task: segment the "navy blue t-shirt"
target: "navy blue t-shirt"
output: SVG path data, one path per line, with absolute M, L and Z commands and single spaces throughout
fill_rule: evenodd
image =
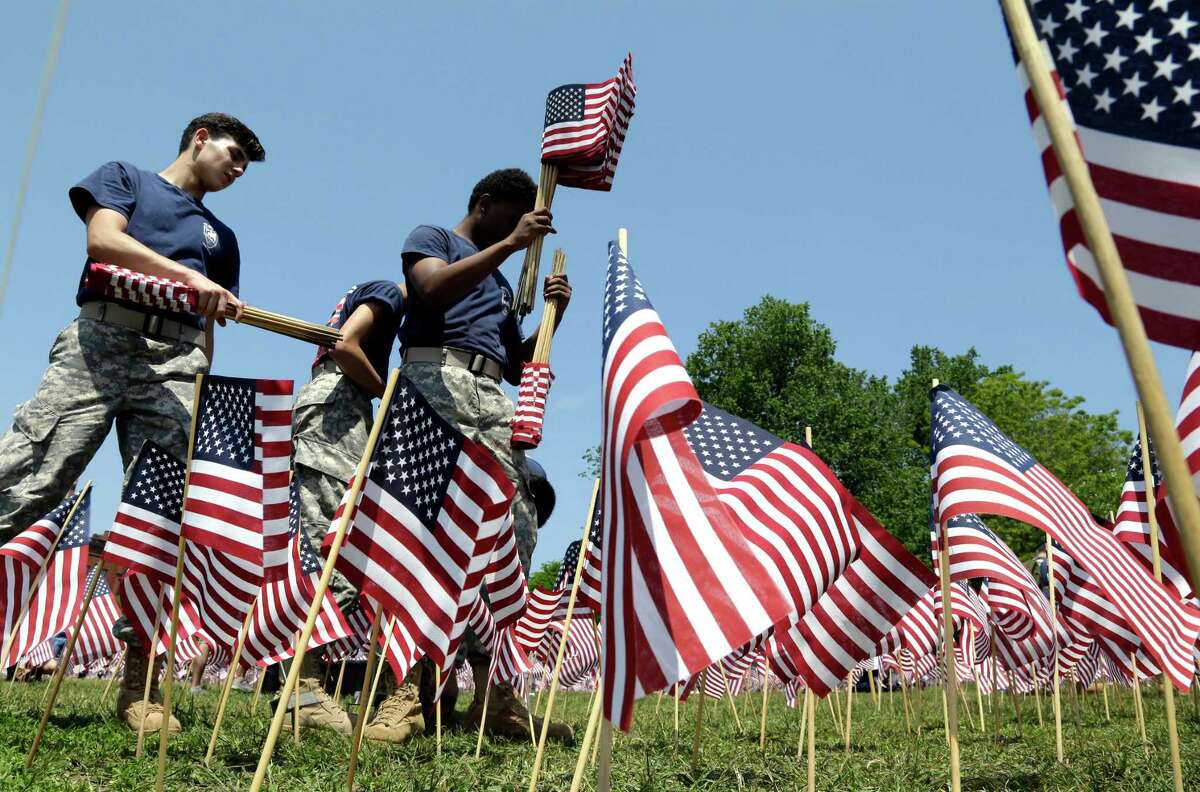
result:
M 400 332 L 401 349 L 416 347 L 451 347 L 479 353 L 499 363 L 506 371 L 520 362 L 519 347 L 522 341 L 520 325 L 512 310 L 513 290 L 499 270 L 494 272 L 451 306 L 439 307 L 424 303 L 415 289 L 409 286 L 405 320 Z M 421 225 L 411 232 L 403 246 L 404 271 L 407 279 L 410 264 L 422 258 L 434 257 L 452 264 L 479 251 L 471 242 L 444 228 L 430 225 Z
M 140 169 L 126 162 L 113 161 L 103 165 L 69 190 L 69 198 L 81 221 L 94 204 L 119 212 L 128 219 L 126 233 L 162 256 L 199 272 L 237 296 L 240 284 L 240 255 L 236 238 L 232 230 L 213 215 L 202 203 L 153 172 Z M 180 321 L 196 327 L 203 327 L 203 318 L 189 314 L 182 314 L 135 305 L 138 309 Z M 84 287 L 88 258 L 76 297 L 77 305 L 97 298 L 84 293 Z
M 373 324 L 372 331 L 362 342 L 362 348 L 372 366 L 381 379 L 386 381 L 388 374 L 388 364 L 392 340 L 397 334 L 404 315 L 404 299 L 396 283 L 383 280 L 376 280 L 353 286 L 338 302 L 326 324 L 333 328 L 341 328 L 356 309 L 369 302 L 376 302 L 385 309 L 384 315 Z M 321 361 L 329 356 L 329 348 L 319 347 L 314 364 Z

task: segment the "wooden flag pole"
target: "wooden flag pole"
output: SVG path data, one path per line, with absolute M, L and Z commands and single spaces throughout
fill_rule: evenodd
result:
M 480 759 L 481 750 L 489 703 L 491 686 L 490 673 L 490 667 L 488 677 L 485 687 L 485 692 L 477 739 L 477 743 L 474 758 Z
M 341 661 L 333 698 L 340 706 L 341 694 L 347 662 L 347 658 L 343 658 Z
M 138 734 L 135 752 L 135 758 L 140 758 L 144 747 L 145 727 L 145 714 L 148 708 L 151 687 L 154 676 L 154 667 L 156 663 L 160 624 L 163 618 L 164 602 L 167 588 L 165 583 L 160 586 L 152 635 L 150 642 L 148 663 L 144 683 L 141 711 L 143 715 L 138 724 Z
M 978 727 L 980 732 L 986 734 L 986 726 L 984 710 L 981 680 L 978 664 L 972 663 L 972 671 L 975 679 L 979 719 Z
M 674 706 L 674 738 L 677 744 L 679 733 L 679 684 L 677 681 L 674 686 Z
M 694 780 L 698 772 L 700 756 L 702 726 L 704 707 L 706 695 L 703 690 L 704 684 L 707 680 L 709 669 L 702 671 L 703 677 L 694 692 L 697 696 L 698 700 L 694 725 L 691 761 L 691 774 Z
M 600 483 L 598 477 L 594 483 L 590 503 L 583 526 L 583 533 L 569 596 L 548 694 L 546 710 L 543 714 L 542 727 L 536 743 L 535 756 L 527 792 L 535 792 L 543 761 L 546 742 L 556 697 L 570 627 L 579 588 L 591 525 L 594 518 Z
M 726 697 L 728 701 L 739 735 L 744 735 L 744 729 L 736 707 L 731 688 L 729 684 L 727 675 L 722 664 L 719 660 L 715 665 L 720 673 Z
M 1156 500 L 1153 476 L 1153 470 L 1146 428 L 1145 416 L 1142 404 L 1139 400 L 1136 405 L 1139 428 L 1141 453 L 1151 550 L 1153 570 L 1156 580 L 1162 584 L 1162 570 L 1159 540 L 1159 529 L 1154 506 Z M 1184 792 L 1176 716 L 1174 689 L 1167 675 L 1163 673 L 1161 683 L 1167 724 L 1170 755 L 1175 792 Z
M 1149 748 L 1141 689 L 1137 663 L 1136 654 L 1132 651 L 1130 655 L 1134 693 L 1134 699 L 1136 720 L 1144 752 L 1145 757 L 1149 759 Z
M 371 681 L 369 696 L 364 704 L 360 691 L 360 703 L 358 712 L 362 717 L 364 725 L 370 722 L 371 715 L 379 684 L 386 662 L 381 660 L 377 663 L 373 675 L 370 675 Z M 389 617 L 383 629 L 385 648 L 391 636 L 395 618 Z M 364 689 L 365 685 L 366 676 L 364 676 Z
M 214 725 L 204 760 L 205 766 L 209 768 L 225 713 L 232 686 L 240 661 L 249 627 L 257 606 L 257 594 L 255 600 L 245 619 L 239 634 L 227 676 L 225 680 L 219 701 Z
M 172 716 L 172 698 L 177 639 L 179 624 L 179 612 L 185 556 L 186 540 L 184 536 L 181 517 L 180 533 L 177 545 L 177 555 L 171 607 L 171 616 L 164 673 L 162 682 L 163 708 L 162 722 L 159 731 L 158 759 L 155 783 L 155 792 L 164 792 L 170 720 Z M 194 451 L 198 410 L 204 375 L 198 372 L 195 379 L 194 397 L 183 488 L 183 504 L 182 513 L 186 515 L 191 463 Z M 151 652 L 151 666 L 154 666 L 155 654 Z
M 369 693 L 367 683 L 375 674 L 375 666 L 378 657 L 377 646 L 380 634 L 380 626 L 382 619 L 382 602 L 376 606 L 369 639 L 366 667 L 363 678 L 363 685 L 360 691 L 360 703 L 355 721 L 347 772 L 347 789 L 352 792 L 354 788 L 354 780 L 363 733 L 368 717 L 370 704 L 374 697 L 374 685 L 372 684 Z M 365 699 L 362 694 L 367 694 Z
M 435 691 L 440 692 L 435 703 L 436 739 L 436 756 L 440 758 L 442 750 L 442 718 L 441 697 L 440 693 L 441 689 L 441 669 L 435 662 L 434 666 L 435 676 Z
M 1105 719 L 1106 723 L 1111 722 L 1111 717 L 1107 691 L 1107 683 L 1102 681 L 1101 685 L 1105 714 Z
M 807 735 L 807 792 L 815 792 L 816 787 L 815 754 L 815 694 L 810 695 L 811 690 L 806 687 L 806 695 L 805 699 L 806 705 Z
M 257 708 L 266 674 L 266 668 L 264 667 L 258 671 L 255 691 L 251 706 L 251 712 L 252 714 L 257 712 Z
M 1061 764 L 1064 760 L 1060 690 L 1060 664 L 1058 644 L 1057 627 L 1054 631 L 1053 699 L 1053 711 L 1055 723 L 1056 749 L 1056 759 Z M 1056 588 L 1053 577 L 1053 542 L 1048 533 L 1046 536 L 1047 566 L 1049 578 L 1049 599 L 1052 618 L 1052 625 L 1057 625 Z
M 299 716 L 300 702 L 299 685 L 295 685 L 294 690 L 292 720 L 293 741 L 295 745 L 300 745 L 301 740 L 300 735 L 300 720 Z M 299 633 L 295 633 L 294 642 L 298 643 L 299 637 Z M 293 657 L 293 665 L 298 661 Z
M 763 697 L 762 702 L 762 709 L 760 721 L 760 732 L 759 739 L 760 751 L 765 753 L 766 731 L 766 727 L 769 697 L 770 691 L 770 666 L 764 663 Z
M 854 691 L 854 685 L 851 672 L 847 677 L 847 698 L 844 737 L 844 752 L 849 754 L 850 746 L 852 715 L 852 707 Z
M 123 671 L 124 662 L 122 658 L 115 666 L 107 682 L 100 698 L 99 706 L 103 708 L 107 698 L 116 679 Z
M 549 363 L 551 347 L 560 308 L 559 301 L 555 299 L 544 303 L 542 318 L 538 330 L 538 337 L 531 361 L 537 363 Z M 554 255 L 550 276 L 564 275 L 567 258 L 563 250 L 556 249 Z
M 356 473 L 347 495 L 347 505 L 337 525 L 321 575 L 316 585 L 311 606 L 300 639 L 295 648 L 295 660 L 280 692 L 280 699 L 267 736 L 249 792 L 260 792 L 276 745 L 286 711 L 287 699 L 298 682 L 301 665 L 323 604 L 324 597 L 343 543 L 369 468 L 371 457 L 374 452 L 385 416 L 399 376 L 399 369 L 392 369 L 366 445 Z
M 1030 661 L 1030 670 L 1031 680 L 1034 691 L 1037 708 L 1038 722 L 1039 727 L 1044 726 L 1044 722 L 1042 706 L 1040 695 L 1040 686 L 1036 672 L 1036 667 L 1034 663 Z
M 876 677 L 873 669 L 869 669 L 867 673 L 868 675 L 868 682 L 871 696 L 876 706 L 877 713 L 880 711 L 882 699 L 881 682 L 877 683 Z
M 8 657 L 17 634 L 25 619 L 62 537 L 74 517 L 75 513 L 92 486 L 93 481 L 89 480 L 80 491 L 74 501 L 39 567 L 26 596 L 0 651 L 0 657 L 6 670 L 8 664 Z M 15 673 L 9 680 L 8 694 L 11 694 L 16 678 Z
M 910 713 L 910 705 L 907 682 L 902 670 L 899 674 L 902 696 L 902 709 L 904 710 L 906 733 L 911 737 L 912 731 Z
M 536 237 L 526 251 L 513 308 L 518 317 L 523 317 L 530 313 L 534 304 L 536 285 L 543 243 L 543 236 Z M 559 166 L 542 162 L 538 190 L 536 195 L 534 211 L 551 207 L 558 179 Z
M 949 547 L 945 522 L 939 520 L 939 547 L 943 549 L 939 554 L 939 564 L 943 617 L 943 633 L 946 674 L 946 687 L 950 688 L 945 697 L 946 717 L 945 723 L 949 752 L 951 779 L 951 792 L 961 792 L 961 773 L 959 751 L 958 712 L 958 702 L 955 692 L 957 688 L 957 674 L 954 661 L 954 645 L 948 555 L 945 548 Z M 934 387 L 938 386 L 935 379 Z
M 800 719 L 800 725 L 797 744 L 796 759 L 798 764 L 804 754 L 803 749 L 804 749 L 807 719 L 808 698 L 810 691 L 806 686 L 805 691 L 805 695 L 799 710 Z
M 1025 65 L 1033 95 L 1040 111 L 1071 194 L 1076 214 L 1102 283 L 1110 317 L 1119 334 L 1138 395 L 1145 405 L 1146 414 L 1166 486 L 1176 512 L 1182 549 L 1192 581 L 1200 580 L 1200 502 L 1196 497 L 1191 477 L 1140 315 L 1109 227 L 1075 134 L 1075 130 L 1045 59 L 1025 0 L 1000 0 L 1018 54 Z
M 68 633 L 67 641 L 58 663 L 49 689 L 50 694 L 24 765 L 26 770 L 30 768 L 39 748 L 51 713 L 56 702 L 65 673 L 73 653 L 81 626 L 91 603 L 97 586 L 102 574 L 102 570 L 98 563 L 86 589 L 79 613 L 72 628 Z
M 607 718 L 603 718 L 600 725 L 599 739 L 597 743 L 599 750 L 599 762 L 597 782 L 597 792 L 610 792 L 611 786 L 611 760 L 613 736 L 611 723 Z
M 601 696 L 597 695 L 592 700 L 583 741 L 580 747 L 570 788 L 570 792 L 578 792 L 581 786 L 589 749 L 596 739 L 596 731 L 599 724 L 601 709 Z

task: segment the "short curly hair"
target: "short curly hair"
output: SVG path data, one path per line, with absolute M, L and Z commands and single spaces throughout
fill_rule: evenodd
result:
M 179 150 L 180 153 L 188 149 L 197 130 L 201 128 L 207 129 L 213 138 L 231 137 L 242 149 L 250 162 L 263 162 L 266 157 L 266 152 L 257 135 L 236 117 L 223 113 L 212 112 L 201 115 L 191 120 L 182 133 Z
M 485 176 L 476 184 L 471 193 L 468 204 L 468 212 L 473 211 L 479 200 L 485 194 L 489 195 L 493 201 L 517 203 L 532 207 L 536 201 L 537 186 L 528 173 L 519 168 L 506 168 L 491 172 Z

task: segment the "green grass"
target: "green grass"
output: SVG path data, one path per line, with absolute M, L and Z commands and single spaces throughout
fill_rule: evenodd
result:
M 1064 694 L 1065 765 L 1055 763 L 1053 724 L 1048 701 L 1043 700 L 1046 725 L 1039 728 L 1033 697 L 1025 698 L 1019 730 L 1007 697 L 988 716 L 988 734 L 979 734 L 961 713 L 963 789 L 1032 790 L 1170 790 L 1172 786 L 1161 697 L 1145 690 L 1151 746 L 1147 760 L 1138 741 L 1130 691 L 1109 691 L 1113 721 L 1106 724 L 1100 694 L 1088 694 L 1076 709 Z M 747 734 L 738 734 L 727 702 L 705 702 L 700 770 L 693 775 L 690 764 L 696 697 L 681 705 L 679 738 L 672 728 L 672 701 L 665 698 L 656 717 L 656 697 L 640 703 L 633 733 L 616 737 L 613 754 L 614 790 L 803 790 L 807 766 L 795 756 L 800 712 L 784 708 L 782 696 L 773 696 L 769 713 L 766 753 L 760 753 L 757 742 L 760 696 L 748 694 L 737 701 Z M 146 757 L 133 759 L 135 737 L 111 713 L 113 694 L 101 708 L 99 682 L 68 679 L 33 769 L 22 769 L 40 714 L 39 701 L 47 683 L 19 684 L 0 692 L 0 790 L 150 790 L 153 784 L 157 739 L 149 741 Z M 885 694 L 879 712 L 866 694 L 854 696 L 852 749 L 846 754 L 824 701 L 817 712 L 817 787 L 823 790 L 922 790 L 946 788 L 949 778 L 938 691 L 924 691 L 924 727 L 919 735 L 907 737 L 898 694 Z M 364 747 L 357 778 L 360 790 L 526 790 L 533 752 L 528 742 L 485 743 L 482 759 L 474 760 L 475 734 L 448 733 L 438 760 L 433 737 L 420 737 L 403 746 Z M 235 691 L 211 770 L 202 765 L 218 695 L 211 690 L 193 698 L 185 693 L 177 709 L 185 729 L 171 741 L 167 789 L 232 791 L 248 787 L 271 715 L 264 701 L 256 714 L 249 713 L 250 696 Z M 305 733 L 301 746 L 293 745 L 289 734 L 281 738 L 269 779 L 269 790 L 344 790 L 348 741 L 333 734 Z M 1185 788 L 1200 788 L 1200 724 L 1191 697 L 1178 700 Z M 567 790 L 576 757 L 574 749 L 551 747 L 547 754 L 541 790 Z M 567 693 L 564 718 L 582 732 L 587 696 Z M 594 769 L 583 788 L 594 789 Z M 975 715 L 974 690 L 966 690 Z

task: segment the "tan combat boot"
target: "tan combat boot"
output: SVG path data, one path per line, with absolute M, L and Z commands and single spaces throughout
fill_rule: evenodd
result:
M 164 712 L 158 687 L 158 674 L 162 665 L 161 659 L 155 660 L 149 700 L 143 706 L 143 689 L 150 664 L 147 656 L 134 647 L 128 647 L 125 652 L 124 670 L 116 705 L 117 715 L 136 733 L 144 717 L 146 734 L 156 732 L 162 727 Z M 168 731 L 173 734 L 179 732 L 181 728 L 179 721 L 172 715 L 169 721 Z
M 372 720 L 364 729 L 364 736 L 370 740 L 395 743 L 403 743 L 416 734 L 423 734 L 425 728 L 418 691 L 421 674 L 421 665 L 416 665 L 402 684 L 396 686 L 390 665 L 382 671 L 388 679 L 388 686 L 393 690 L 379 706 Z
M 527 740 L 540 738 L 543 718 L 532 717 L 534 735 L 530 734 L 530 713 L 510 684 L 493 685 L 487 700 L 486 718 L 484 722 L 484 731 L 490 735 Z M 464 729 L 477 730 L 484 713 L 484 695 L 488 682 L 488 669 L 486 665 L 473 665 L 472 669 L 476 684 L 475 698 L 463 717 L 462 724 Z M 570 727 L 564 724 L 550 721 L 546 739 L 568 745 L 573 743 L 573 733 Z
M 298 681 L 299 709 L 299 724 L 302 729 L 327 729 L 346 736 L 351 735 L 353 730 L 351 721 L 349 716 L 339 703 L 326 694 L 319 680 L 315 678 L 303 678 Z M 289 702 L 289 707 L 284 720 L 284 729 L 291 729 L 295 698 L 295 693 Z

